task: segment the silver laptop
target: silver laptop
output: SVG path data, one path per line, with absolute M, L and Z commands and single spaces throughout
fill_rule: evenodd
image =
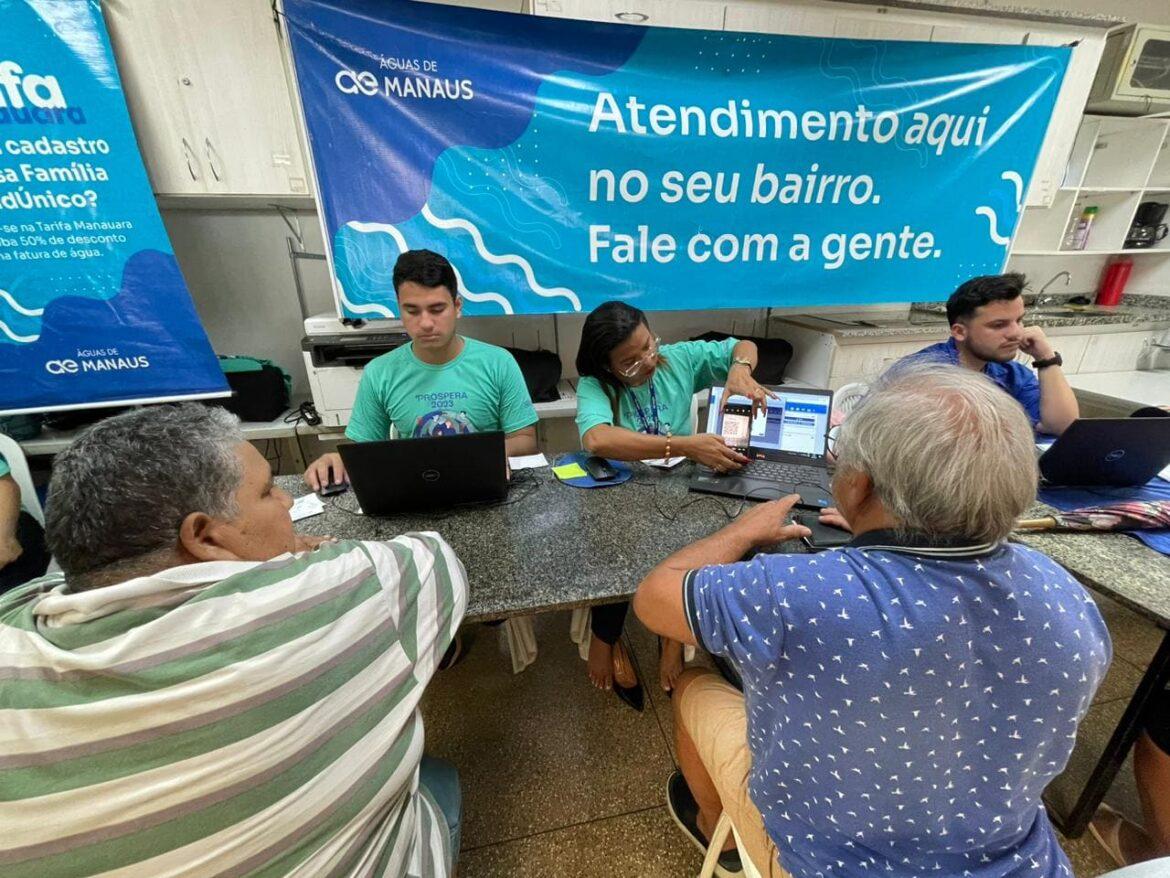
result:
M 693 491 L 757 500 L 769 500 L 795 493 L 800 495 L 799 506 L 816 509 L 832 505 L 826 455 L 826 441 L 832 405 L 832 390 L 768 387 L 778 395 L 768 400 L 767 412 L 753 416 L 750 399 L 733 395 L 722 412 L 724 386 L 710 388 L 706 432 L 722 435 L 729 446 L 736 448 L 752 460 L 738 472 L 721 474 L 700 465 L 692 476 L 688 487 Z

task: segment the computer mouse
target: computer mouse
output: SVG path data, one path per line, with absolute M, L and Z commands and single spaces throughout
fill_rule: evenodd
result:
M 350 487 L 348 482 L 344 481 L 339 483 L 331 483 L 321 486 L 318 492 L 319 496 L 324 497 L 345 493 Z
M 590 477 L 597 481 L 607 481 L 616 478 L 618 474 L 618 470 L 613 467 L 606 459 L 599 456 L 589 456 L 582 462 L 582 466 L 586 471 Z

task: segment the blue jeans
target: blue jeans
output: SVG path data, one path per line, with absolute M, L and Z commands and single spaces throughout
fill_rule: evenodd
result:
M 420 784 L 426 788 L 441 810 L 447 824 L 452 866 L 457 862 L 460 847 L 462 806 L 460 781 L 455 766 L 446 761 L 424 755 L 420 764 Z

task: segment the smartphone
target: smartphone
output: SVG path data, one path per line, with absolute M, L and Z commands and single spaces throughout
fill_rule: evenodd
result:
M 801 514 L 793 517 L 795 522 L 806 527 L 811 531 L 810 535 L 802 537 L 802 541 L 811 549 L 818 550 L 837 547 L 847 544 L 853 536 L 849 531 L 829 525 L 820 522 L 818 514 Z
M 728 446 L 745 454 L 749 447 L 752 416 L 752 405 L 748 404 L 729 403 L 725 408 L 723 413 L 721 430 L 723 439 Z

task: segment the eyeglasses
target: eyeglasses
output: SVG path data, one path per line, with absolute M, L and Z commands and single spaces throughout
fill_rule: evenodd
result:
M 840 424 L 831 428 L 825 433 L 826 445 L 826 450 L 829 455 L 836 457 L 836 447 L 840 432 Z
M 652 363 L 658 356 L 660 347 L 662 342 L 660 337 L 655 337 L 652 342 L 652 347 L 644 354 L 627 367 L 614 370 L 618 376 L 628 378 L 633 377 L 639 373 L 643 367 Z

